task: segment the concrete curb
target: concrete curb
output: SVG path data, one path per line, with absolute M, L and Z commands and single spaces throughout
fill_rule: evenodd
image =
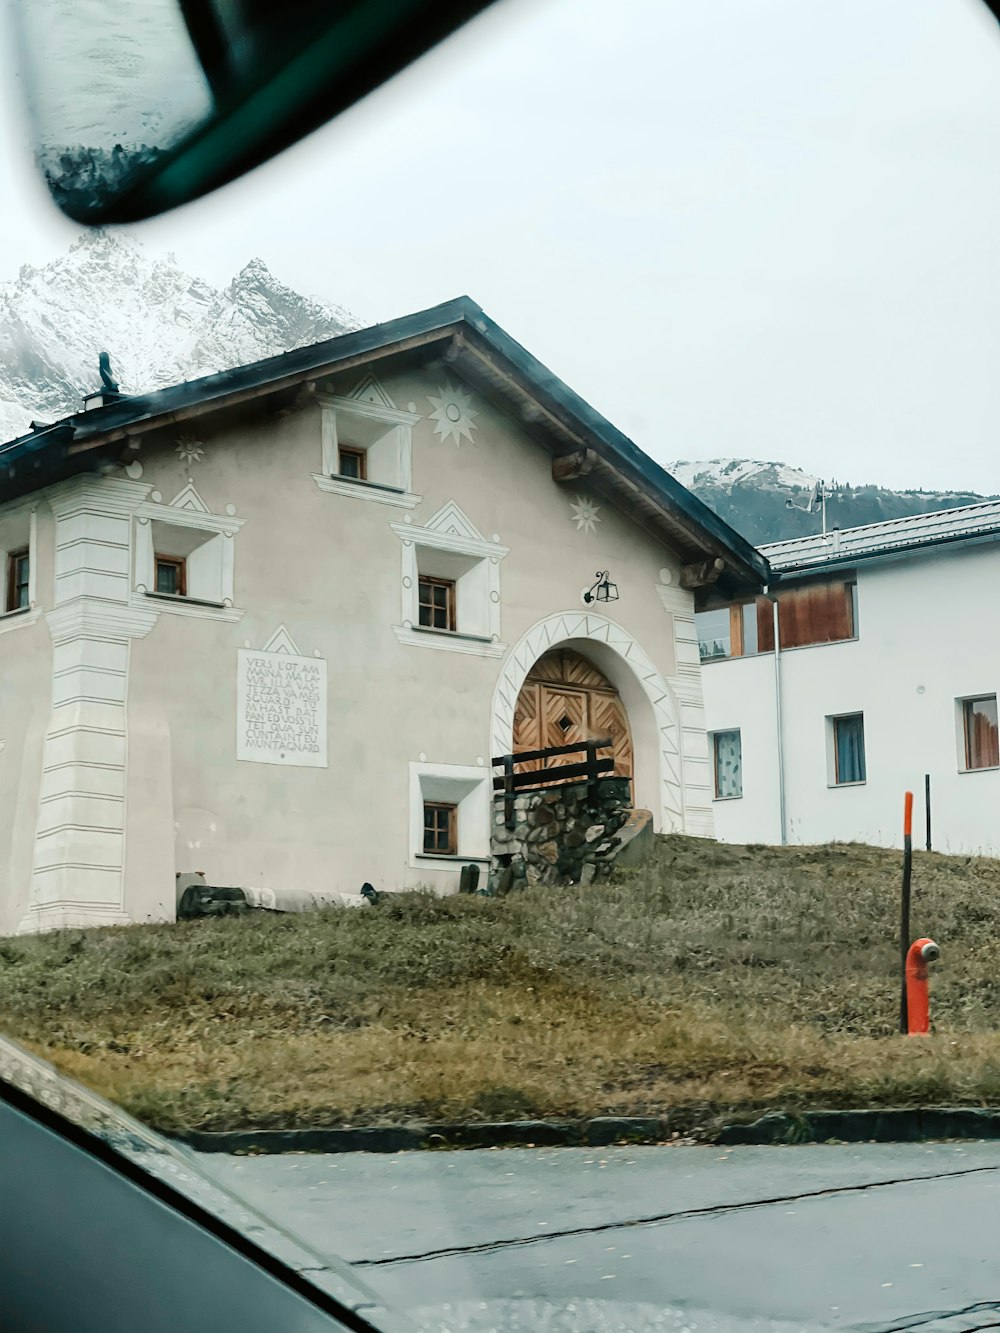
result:
M 671 1136 L 665 1120 L 657 1117 L 599 1117 L 587 1120 L 567 1122 L 531 1120 L 496 1123 L 439 1124 L 377 1127 L 213 1132 L 192 1130 L 173 1133 L 172 1139 L 201 1152 L 222 1152 L 232 1154 L 269 1154 L 289 1152 L 341 1153 L 358 1151 L 384 1153 L 414 1150 L 503 1147 L 508 1146 L 608 1146 L 615 1143 L 660 1143 Z
M 416 1150 L 569 1146 L 605 1147 L 617 1144 L 654 1144 L 669 1141 L 676 1130 L 664 1117 L 598 1117 L 579 1121 L 528 1120 L 493 1123 L 432 1124 L 376 1127 L 294 1129 L 287 1130 L 179 1131 L 170 1137 L 196 1151 L 246 1155 L 267 1155 L 291 1152 L 332 1153 L 355 1152 L 390 1153 Z M 707 1126 L 693 1132 L 700 1141 L 722 1145 L 769 1145 L 838 1142 L 916 1142 L 928 1140 L 1000 1138 L 1000 1109 L 931 1107 L 858 1110 L 824 1110 L 799 1113 L 770 1112 L 751 1122 Z
M 713 1137 L 714 1142 L 722 1145 L 817 1143 L 833 1141 L 850 1142 L 911 1142 L 947 1139 L 1000 1139 L 1000 1109 L 932 1107 L 927 1108 L 891 1108 L 864 1110 L 818 1111 L 798 1113 L 771 1112 L 750 1123 L 733 1123 L 723 1126 Z

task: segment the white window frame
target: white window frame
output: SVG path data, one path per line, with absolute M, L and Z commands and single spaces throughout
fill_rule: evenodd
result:
M 401 541 L 401 603 L 400 624 L 393 627 L 397 639 L 404 644 L 496 658 L 502 657 L 508 646 L 501 641 L 500 561 L 509 553 L 496 534 L 489 541 L 480 534 L 454 501 L 446 503 L 422 528 L 407 521 L 390 525 Z M 420 626 L 419 621 L 419 579 L 421 574 L 450 578 L 448 561 L 453 569 L 465 569 L 456 580 L 456 630 L 443 630 Z M 478 598 L 472 620 L 481 628 L 473 633 L 463 629 L 463 593 L 466 600 L 471 596 Z M 433 566 L 433 554 L 421 569 L 421 556 L 437 552 L 444 558 L 444 565 Z M 470 576 L 465 590 L 460 585 L 465 576 Z M 469 624 L 469 611 L 466 605 L 465 623 Z
M 3 580 L 0 596 L 0 634 L 36 623 L 42 610 L 37 601 L 37 567 L 38 551 L 37 528 L 37 500 L 14 502 L 0 508 L 0 574 Z M 24 608 L 5 610 L 8 572 L 8 558 L 13 552 L 22 550 L 27 547 L 29 565 L 28 576 L 28 605 Z M 4 535 L 9 522 L 17 523 L 22 530 L 26 528 L 26 540 L 18 538 L 12 541 Z
M 243 617 L 244 611 L 234 606 L 235 538 L 245 521 L 232 515 L 218 515 L 210 512 L 193 485 L 189 484 L 168 504 L 151 499 L 141 502 L 135 511 L 133 577 L 130 604 L 148 606 L 152 601 L 158 610 L 173 614 L 234 622 Z M 157 551 L 153 533 L 154 522 L 207 535 L 220 541 L 220 598 L 216 600 L 199 599 L 195 596 L 160 594 L 155 591 L 155 556 L 169 552 Z M 187 579 L 190 587 L 191 569 L 190 557 L 185 557 L 187 564 Z
M 461 865 L 470 862 L 489 865 L 491 861 L 490 848 L 492 771 L 483 767 L 420 762 L 409 762 L 410 834 L 409 867 L 420 870 L 460 870 Z M 454 804 L 457 808 L 457 852 L 454 856 L 423 852 L 424 801 Z
M 421 497 L 412 492 L 412 427 L 421 419 L 419 414 L 357 397 L 317 394 L 321 417 L 321 472 L 311 474 L 318 488 L 325 492 L 410 509 L 420 502 Z M 352 422 L 360 424 L 367 434 L 372 434 L 383 428 L 378 438 L 368 445 L 351 444 L 352 448 L 363 448 L 368 457 L 368 476 L 365 480 L 340 476 L 338 435 Z M 379 465 L 385 469 L 381 480 L 372 476 L 377 450 Z

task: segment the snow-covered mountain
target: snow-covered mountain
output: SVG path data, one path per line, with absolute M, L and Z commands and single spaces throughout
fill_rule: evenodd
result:
M 82 395 L 98 389 L 98 352 L 110 351 L 112 369 L 123 393 L 143 392 L 287 351 L 358 327 L 358 321 L 341 307 L 304 297 L 277 281 L 261 259 L 251 259 L 221 291 L 182 270 L 174 258 L 151 255 L 136 241 L 122 234 L 96 231 L 83 234 L 64 255 L 38 268 L 23 266 L 16 280 L 0 285 L 0 441 L 27 431 L 31 418 L 48 420 L 80 409 Z
M 761 544 L 819 532 L 821 515 L 804 512 L 818 477 L 784 463 L 738 458 L 725 458 L 700 461 L 681 460 L 667 466 L 670 473 L 751 542 Z M 827 503 L 827 525 L 845 528 L 882 520 L 931 512 L 998 497 L 985 497 L 973 492 L 898 491 L 871 484 L 856 485 L 829 477 L 823 479 L 831 496 Z
M 694 489 L 698 486 L 715 487 L 731 490 L 738 485 L 752 485 L 756 487 L 784 488 L 791 491 L 802 488 L 808 490 L 820 480 L 796 467 L 781 463 L 747 459 L 725 458 L 700 461 L 681 460 L 669 465 L 669 470 L 675 478 L 688 488 Z

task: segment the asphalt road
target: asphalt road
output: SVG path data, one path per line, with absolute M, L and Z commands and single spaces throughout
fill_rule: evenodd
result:
M 571 1330 L 586 1333 L 696 1330 L 700 1333 L 843 1329 L 871 1332 L 962 1333 L 1000 1326 L 1000 1143 L 713 1148 L 518 1149 L 463 1152 L 235 1158 L 204 1154 L 200 1163 L 214 1178 L 286 1229 L 358 1266 L 366 1279 L 428 1330 Z

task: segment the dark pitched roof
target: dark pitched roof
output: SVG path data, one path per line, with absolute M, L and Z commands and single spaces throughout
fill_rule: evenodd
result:
M 993 500 L 980 503 L 872 523 L 788 540 L 763 546 L 761 551 L 767 556 L 775 577 L 799 578 L 811 573 L 825 574 L 833 567 L 855 566 L 864 562 L 883 561 L 925 552 L 935 553 L 940 547 L 978 544 L 1000 540 L 1000 501 Z
M 558 455 L 587 452 L 583 467 L 601 487 L 613 491 L 636 518 L 671 542 L 687 560 L 721 559 L 725 565 L 718 584 L 722 592 L 756 587 L 766 582 L 770 572 L 765 557 L 495 323 L 467 296 L 442 305 L 276 356 L 146 394 L 130 396 L 34 430 L 0 446 L 0 501 L 119 457 L 128 437 L 294 386 L 303 381 L 401 352 L 450 343 L 450 360 L 461 373 L 518 411 L 519 418 Z

